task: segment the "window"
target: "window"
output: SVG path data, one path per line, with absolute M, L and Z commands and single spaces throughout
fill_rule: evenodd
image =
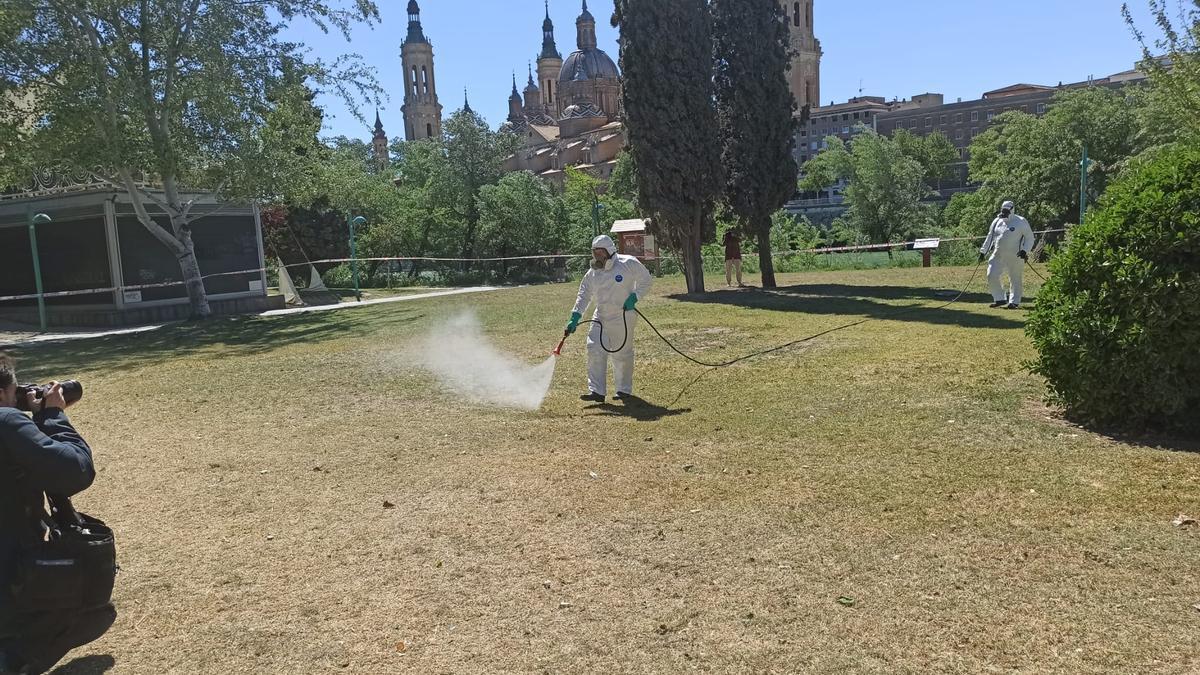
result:
M 971 114 L 971 119 L 970 117 L 971 122 L 978 122 L 979 120 L 979 112 L 977 111 L 972 111 Z
M 963 138 L 963 130 L 960 128 L 956 130 L 956 140 L 962 140 Z
M 910 129 L 916 129 L 917 127 L 917 120 L 918 119 L 914 118 L 910 120 Z
M 945 115 L 941 115 L 939 119 L 939 124 L 942 125 L 946 125 L 947 123 L 947 116 Z
M 989 124 L 990 123 L 992 122 L 995 116 L 995 111 L 993 110 L 988 110 L 986 116 L 986 120 Z
M 963 121 L 963 114 L 958 112 L 955 116 L 955 124 L 961 124 Z
M 793 22 L 795 27 L 801 27 L 801 17 L 802 11 L 800 2 L 795 2 L 793 9 Z
M 427 137 L 428 137 L 432 138 L 434 134 L 433 133 L 432 125 L 427 123 L 426 128 Z
M 853 114 L 853 119 L 858 120 L 856 119 L 860 119 L 860 113 L 856 112 L 854 113 Z
M 801 137 L 807 137 L 808 133 L 807 130 L 801 130 L 800 133 Z
M 1028 105 L 1022 105 L 1021 108 L 1022 111 L 1026 113 L 1028 113 L 1029 109 Z
M 975 138 L 978 134 L 978 128 L 976 127 L 972 127 L 970 131 L 970 138 Z
M 841 134 L 849 134 L 850 132 L 850 127 L 848 126 L 844 126 L 843 125 Z
M 968 148 L 960 148 L 960 156 L 964 161 L 969 160 L 969 152 L 970 152 Z
M 1046 103 L 1039 103 L 1036 108 L 1037 114 L 1044 114 L 1046 111 Z
M 420 84 L 417 67 L 413 66 L 411 76 L 412 74 L 413 96 L 420 96 Z
M 426 66 L 422 66 L 422 81 L 423 93 L 427 96 L 430 92 L 429 78 Z
M 803 162 L 807 162 L 809 160 L 809 156 L 807 155 L 802 155 L 801 157 L 801 161 Z
M 810 149 L 814 151 L 818 149 L 818 142 L 816 141 L 812 141 L 810 145 Z
M 926 117 L 925 119 L 925 123 L 924 125 L 926 129 L 928 129 L 932 127 L 932 117 Z
M 842 121 L 847 121 L 851 118 L 849 118 L 849 114 L 842 114 Z

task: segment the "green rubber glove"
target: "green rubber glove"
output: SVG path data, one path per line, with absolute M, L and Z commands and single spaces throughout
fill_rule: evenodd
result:
M 582 314 L 578 312 L 573 312 L 571 315 L 570 320 L 566 328 L 566 333 L 571 335 L 575 333 L 582 318 Z
M 631 311 L 635 310 L 638 299 L 637 295 L 635 293 L 631 293 L 625 302 L 623 307 L 624 311 Z

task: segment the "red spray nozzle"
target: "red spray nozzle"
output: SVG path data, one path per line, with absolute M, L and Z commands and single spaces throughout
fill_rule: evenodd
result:
M 552 353 L 555 356 L 560 356 L 566 340 L 570 334 L 565 332 L 563 338 Z

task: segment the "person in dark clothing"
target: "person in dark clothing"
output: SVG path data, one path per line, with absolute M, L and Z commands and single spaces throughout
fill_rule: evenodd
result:
M 0 673 L 37 674 L 48 670 L 71 650 L 95 640 L 104 634 L 115 620 L 116 612 L 111 604 L 93 610 L 18 612 L 11 605 L 11 591 L 20 544 L 36 537 L 38 514 L 42 512 L 45 492 L 69 497 L 87 489 L 95 478 L 91 449 L 69 422 L 64 412 L 67 405 L 60 386 L 55 382 L 43 399 L 18 391 L 13 361 L 0 353 Z M 34 411 L 32 419 L 16 408 L 19 396 L 25 397 L 24 406 Z
M 727 286 L 733 286 L 733 273 L 736 269 L 737 286 L 740 287 L 744 286 L 742 279 L 742 256 L 740 246 L 740 238 L 737 232 L 730 230 L 724 234 L 723 244 L 725 248 L 725 270 L 727 282 Z

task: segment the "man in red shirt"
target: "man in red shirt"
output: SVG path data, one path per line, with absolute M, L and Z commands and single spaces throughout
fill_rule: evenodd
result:
M 742 265 L 740 243 L 740 239 L 738 234 L 735 230 L 730 230 L 725 233 L 723 243 L 725 250 L 725 270 L 727 282 L 727 286 L 732 286 L 733 271 L 736 270 L 737 283 L 738 287 L 743 287 L 742 276 Z

